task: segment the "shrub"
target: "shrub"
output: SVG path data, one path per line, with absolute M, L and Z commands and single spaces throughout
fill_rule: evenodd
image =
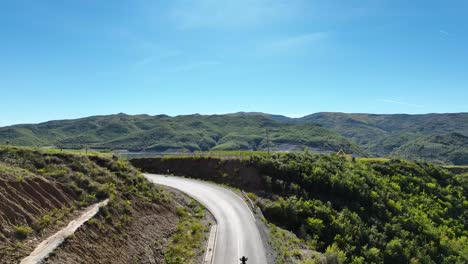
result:
M 177 208 L 177 214 L 180 218 L 176 232 L 170 239 L 165 254 L 165 263 L 172 264 L 194 263 L 194 259 L 202 250 L 200 247 L 203 243 L 207 229 L 201 220 L 193 216 L 193 213 L 203 210 L 200 205 L 194 206 L 192 203 L 193 211 L 189 213 L 187 209 L 183 207 Z
M 23 182 L 25 177 L 24 175 L 18 175 L 16 178 L 18 182 Z
M 47 215 L 43 215 L 37 222 L 35 226 L 36 231 L 39 231 L 43 229 L 49 225 L 52 221 L 53 220 L 51 215 L 49 214 L 45 214 Z
M 27 238 L 29 234 L 33 231 L 31 227 L 22 225 L 20 226 L 16 226 L 15 231 L 16 237 L 19 239 L 23 239 Z

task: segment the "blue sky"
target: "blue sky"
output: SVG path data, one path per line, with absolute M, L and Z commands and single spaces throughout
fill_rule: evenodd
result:
M 315 0 L 173 0 L 169 1 L 131 0 L 29 0 L 16 0 L 0 2 L 0 125 L 124 112 L 131 114 L 145 113 L 174 115 L 196 113 L 206 114 L 245 111 L 259 111 L 292 116 L 300 116 L 321 111 L 390 113 L 467 112 L 468 108 L 468 1 L 450 1 L 365 0 L 361 1 Z

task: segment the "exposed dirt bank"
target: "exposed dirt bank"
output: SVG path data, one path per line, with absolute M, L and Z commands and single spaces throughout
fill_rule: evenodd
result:
M 106 209 L 96 215 L 95 219 L 89 221 L 77 230 L 75 234 L 67 239 L 44 263 L 65 263 L 69 264 L 82 263 L 164 263 L 167 246 L 175 232 L 180 218 L 177 208 L 186 208 L 191 215 L 196 213 L 190 210 L 193 199 L 174 189 L 167 189 L 171 194 L 172 199 L 170 204 L 165 206 L 146 202 L 137 197 L 127 202 L 125 214 L 111 213 Z M 201 263 L 206 243 L 202 243 L 200 247 L 194 250 L 193 263 Z M 202 220 L 205 226 L 209 226 L 214 220 L 210 213 L 204 209 L 204 216 Z
M 185 158 L 183 157 L 172 157 L 168 158 L 139 158 L 130 160 L 131 164 L 145 172 L 159 174 L 169 174 L 181 176 L 185 176 L 219 183 L 241 188 L 247 191 L 252 191 L 261 190 L 262 180 L 258 171 L 249 160 L 242 160 L 234 159 L 228 160 L 206 157 Z
M 72 205 L 75 197 L 67 188 L 60 184 L 54 183 L 45 179 L 37 178 L 30 178 L 23 180 L 0 180 L 0 199 L 2 202 L 0 205 L 0 225 L 2 228 L 2 234 L 7 234 L 14 231 L 12 227 L 22 224 L 33 225 L 38 215 L 44 214 L 52 210 L 64 207 L 68 207 Z
M 178 218 L 173 208 L 169 208 L 159 205 L 142 202 L 138 199 L 135 199 L 130 202 L 128 213 L 124 215 L 120 215 L 114 214 L 109 217 L 105 212 L 99 214 L 95 218 L 84 225 L 72 236 L 67 239 L 60 248 L 55 251 L 52 256 L 47 259 L 45 263 L 157 263 L 163 263 L 164 257 L 164 251 L 169 237 L 174 233 Z M 108 224 L 116 221 L 116 225 Z
M 66 227 L 60 230 L 51 236 L 42 241 L 27 258 L 24 258 L 21 262 L 21 264 L 32 264 L 41 263 L 45 258 L 65 241 L 69 236 L 73 235 L 76 230 L 87 221 L 94 217 L 95 214 L 98 213 L 100 208 L 107 205 L 108 199 L 103 201 L 92 205 L 85 209 L 82 215 L 77 218 L 73 219 Z
M 171 197 L 168 192 L 150 182 L 126 161 L 110 155 L 94 153 L 80 154 L 50 150 L 40 150 L 12 147 L 0 147 L 0 263 L 17 263 L 30 254 L 39 243 L 67 225 L 72 220 L 78 217 L 87 206 L 109 198 L 108 205 L 101 208 L 98 214 L 83 225 L 46 259 L 48 263 L 163 263 L 169 238 L 178 231 L 178 225 L 180 217 L 179 208 L 188 206 L 183 202 Z M 194 215 L 189 208 L 183 208 L 187 213 L 186 220 Z M 194 247 L 185 249 L 192 251 Z
M 16 262 L 20 259 L 25 256 L 45 237 L 55 232 L 65 225 L 65 222 L 73 217 L 81 211 L 76 209 L 75 205 L 77 197 L 70 189 L 59 183 L 31 175 L 26 172 L 2 163 L 0 169 L 0 263 L 9 263 Z M 54 225 L 48 226 L 53 221 Z

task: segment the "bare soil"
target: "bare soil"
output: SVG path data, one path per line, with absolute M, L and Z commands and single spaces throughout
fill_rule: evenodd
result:
M 133 166 L 144 172 L 159 174 L 168 174 L 188 177 L 200 179 L 228 185 L 230 186 L 237 187 L 250 192 L 260 190 L 263 183 L 258 170 L 248 160 L 230 159 L 226 160 L 217 158 L 205 157 L 199 158 L 172 157 L 168 158 L 139 158 L 130 160 Z
M 76 198 L 72 192 L 59 183 L 55 183 L 43 178 L 35 177 L 29 177 L 19 180 L 4 177 L 6 178 L 0 181 L 0 263 L 14 263 L 18 261 L 29 254 L 40 242 L 44 238 L 64 227 L 69 221 L 81 213 L 81 210 L 75 210 L 75 204 Z M 44 215 L 49 213 L 54 210 L 64 213 L 63 217 L 52 225 L 40 230 L 34 230 L 38 220 Z M 31 233 L 24 239 L 18 238 L 16 232 L 16 226 L 27 226 L 32 228 Z
M 178 191 L 173 189 L 165 189 L 172 194 L 172 205 L 166 206 L 144 202 L 136 197 L 131 201 L 132 205 L 129 222 L 121 228 L 116 228 L 115 223 L 121 221 L 124 216 L 112 214 L 111 218 L 105 218 L 104 214 L 96 214 L 97 224 L 92 221 L 87 223 L 78 229 L 76 233 L 65 241 L 44 263 L 65 263 L 69 264 L 80 263 L 151 263 L 155 264 L 164 263 L 164 253 L 169 239 L 175 232 L 179 219 L 176 213 L 176 207 L 181 206 L 186 207 L 193 199 Z M 197 252 L 197 263 L 202 263 L 206 241 Z M 205 210 L 205 217 L 203 221 L 208 225 L 215 222 L 209 211 Z
M 46 263 L 133 263 L 163 263 L 164 257 L 164 251 L 168 238 L 175 232 L 178 219 L 173 208 L 171 208 L 140 201 L 137 197 L 131 201 L 132 207 L 128 222 L 121 220 L 128 216 L 112 214 L 111 218 L 107 218 L 102 214 L 96 215 L 97 221 L 91 221 L 79 228 L 75 234 L 67 239 L 45 262 Z M 110 223 L 123 223 L 123 226 L 115 225 Z

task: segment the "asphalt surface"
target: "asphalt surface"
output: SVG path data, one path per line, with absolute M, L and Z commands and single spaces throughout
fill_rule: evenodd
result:
M 187 194 L 200 202 L 210 211 L 217 221 L 217 231 L 214 254 L 214 264 L 236 264 L 240 263 L 239 258 L 245 255 L 248 259 L 247 264 L 266 264 L 267 262 L 265 250 L 263 246 L 260 234 L 255 222 L 255 218 L 246 203 L 236 194 L 230 190 L 211 183 L 196 180 L 177 177 L 148 174 L 144 174 L 148 179 L 155 183 L 177 189 Z

